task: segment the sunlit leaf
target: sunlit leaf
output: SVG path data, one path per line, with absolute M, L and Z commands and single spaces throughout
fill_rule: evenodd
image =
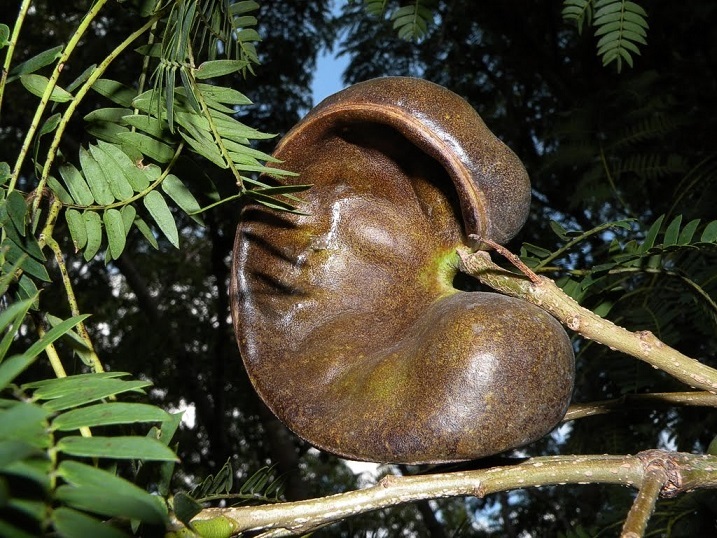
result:
M 49 79 L 41 75 L 33 74 L 20 75 L 20 79 L 24 87 L 31 93 L 39 97 L 43 97 L 46 89 L 49 83 Z M 72 100 L 74 96 L 59 86 L 55 86 L 52 91 L 50 97 L 50 101 L 59 102 L 66 102 Z
M 153 190 L 146 195 L 143 201 L 145 206 L 161 231 L 162 231 L 173 246 L 179 248 L 179 239 L 178 232 L 175 221 L 163 196 L 157 190 Z
M 115 152 L 110 153 L 109 148 L 113 148 L 122 155 L 124 155 L 120 149 L 113 145 L 105 142 L 99 142 L 97 146 L 91 145 L 89 149 L 96 162 L 98 163 L 113 195 L 118 200 L 126 200 L 130 198 L 134 195 L 134 190 L 123 170 L 122 166 L 114 159 Z M 125 154 L 126 162 L 124 159 L 122 163 L 128 163 L 134 168 L 129 159 Z
M 108 402 L 68 411 L 56 417 L 52 422 L 52 428 L 65 431 L 77 429 L 81 427 L 92 427 L 119 424 L 128 424 L 140 422 L 162 422 L 172 418 L 167 412 L 155 406 L 140 403 Z
M 200 206 L 195 197 L 178 177 L 172 174 L 168 174 L 162 182 L 161 186 L 163 191 L 186 213 L 191 216 L 196 221 L 201 224 L 201 220 L 192 214 L 200 210 Z
M 70 163 L 65 163 L 59 167 L 60 174 L 71 195 L 78 205 L 88 206 L 95 202 L 94 197 L 86 181 L 74 165 Z
M 144 134 L 136 132 L 124 132 L 116 135 L 124 143 L 126 143 L 138 149 L 141 153 L 154 160 L 161 163 L 165 163 L 170 161 L 174 154 L 174 149 L 165 143 Z
M 126 235 L 122 216 L 119 210 L 110 207 L 103 214 L 103 220 L 110 250 L 112 256 L 115 260 L 120 256 L 125 247 Z
M 115 201 L 115 197 L 111 190 L 107 179 L 103 170 L 89 151 L 82 147 L 80 147 L 79 154 L 82 172 L 96 201 L 101 205 L 109 205 Z
M 65 213 L 65 217 L 76 251 L 79 251 L 87 245 L 87 230 L 84 218 L 78 210 L 70 208 Z
M 134 459 L 158 461 L 178 461 L 177 457 L 171 449 L 157 440 L 145 437 L 129 436 L 120 436 L 108 437 L 96 436 L 92 437 L 68 436 L 59 440 L 57 444 L 57 450 L 65 454 L 83 457 L 113 458 L 120 459 Z
M 97 253 L 101 247 L 102 239 L 102 230 L 101 219 L 98 213 L 94 211 L 85 211 L 83 214 L 83 218 L 85 223 L 87 239 L 87 243 L 84 253 L 84 259 L 87 261 L 91 260 Z

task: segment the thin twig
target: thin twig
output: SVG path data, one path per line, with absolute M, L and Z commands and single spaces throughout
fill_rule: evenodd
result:
M 692 406 L 717 407 L 717 394 L 704 391 L 686 391 L 688 392 L 628 394 L 618 398 L 594 402 L 571 404 L 563 420 L 564 422 L 597 415 L 606 414 L 618 410 L 624 411 L 634 408 L 653 408 L 657 406 L 673 406 L 677 405 Z
M 717 488 L 717 456 L 697 455 L 651 450 L 635 455 L 602 455 L 537 457 L 516 465 L 461 472 L 408 476 L 386 476 L 376 485 L 361 490 L 310 500 L 270 505 L 204 509 L 195 519 L 209 523 L 217 517 L 218 526 L 225 529 L 231 526 L 231 534 L 216 534 L 216 536 L 233 536 L 245 531 L 269 531 L 261 536 L 282 537 L 306 533 L 326 525 L 355 515 L 419 500 L 464 496 L 483 497 L 488 494 L 529 487 L 563 484 L 609 483 L 642 488 L 651 477 L 648 473 L 662 469 L 666 477 L 659 491 L 662 495 L 670 496 L 698 487 Z M 175 522 L 175 529 L 182 529 L 181 523 Z M 227 527 L 227 519 L 232 522 Z

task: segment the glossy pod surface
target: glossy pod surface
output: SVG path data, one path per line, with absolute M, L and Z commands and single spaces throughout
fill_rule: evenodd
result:
M 300 208 L 306 215 L 283 214 L 252 205 L 244 211 L 237 233 L 232 276 L 232 311 L 240 350 L 253 385 L 272 411 L 300 436 L 320 448 L 348 458 L 386 462 L 423 463 L 473 459 L 526 444 L 547 434 L 564 415 L 572 391 L 574 360 L 570 342 L 560 324 L 542 310 L 523 301 L 491 293 L 457 291 L 452 285 L 456 250 L 471 232 L 503 243 L 515 234 L 526 220 L 530 196 L 529 180 L 518 158 L 490 132 L 467 102 L 440 86 L 413 78 L 384 78 L 357 84 L 325 100 L 283 138 L 275 153 L 283 168 L 300 173 L 297 182 L 313 184 Z

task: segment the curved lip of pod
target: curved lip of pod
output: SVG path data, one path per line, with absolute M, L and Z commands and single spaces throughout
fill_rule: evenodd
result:
M 282 139 L 275 151 L 277 155 L 297 137 L 305 137 L 307 144 L 332 128 L 351 123 L 377 123 L 391 127 L 443 166 L 452 181 L 458 197 L 466 236 L 473 234 L 501 243 L 507 242 L 521 229 L 528 217 L 531 195 L 529 178 L 519 158 L 489 130 L 474 108 L 464 99 L 448 89 L 426 80 L 409 77 L 382 77 L 358 83 L 326 98 L 314 108 L 292 129 Z M 514 181 L 505 181 L 505 174 L 513 176 Z

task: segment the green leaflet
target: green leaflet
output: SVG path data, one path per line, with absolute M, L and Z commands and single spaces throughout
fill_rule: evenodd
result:
M 89 151 L 81 147 L 79 153 L 80 162 L 83 174 L 96 201 L 101 205 L 108 205 L 114 202 L 115 198 L 110 188 L 109 184 L 101 167 L 93 157 Z
M 23 75 L 33 73 L 41 68 L 51 64 L 60 57 L 63 46 L 59 45 L 55 47 L 42 52 L 31 58 L 19 64 L 12 69 L 8 75 L 8 83 Z
M 21 373 L 33 362 L 34 358 L 23 355 L 17 355 L 6 359 L 4 361 L 0 366 L 0 389 L 4 389 Z
M 32 305 L 32 300 L 24 300 L 8 305 L 0 314 L 0 332 L 7 331 L 0 341 L 0 363 L 5 356 L 25 316 Z
M 0 439 L 11 441 L 20 441 L 38 449 L 44 449 L 50 446 L 52 441 L 50 433 L 47 429 L 47 422 L 50 412 L 34 404 L 27 402 L 18 402 L 11 407 L 0 411 Z
M 110 254 L 116 260 L 121 254 L 125 247 L 126 241 L 126 233 L 122 216 L 119 210 L 111 208 L 103 212 L 103 220 L 108 241 Z
M 161 163 L 165 163 L 170 161 L 174 154 L 174 149 L 165 143 L 144 134 L 136 132 L 128 132 L 117 133 L 117 138 L 123 143 L 135 148 L 143 154 L 152 159 Z
M 706 227 L 701 236 L 700 241 L 706 243 L 712 243 L 717 242 L 717 221 L 711 221 Z
M 35 391 L 35 397 L 46 401 L 42 407 L 55 411 L 61 411 L 96 401 L 125 392 L 131 391 L 136 392 L 152 384 L 146 381 L 126 381 L 117 379 L 93 378 L 78 384 L 69 382 L 62 386 L 53 386 Z
M 39 97 L 43 97 L 46 88 L 49 82 L 48 78 L 41 75 L 33 74 L 27 74 L 20 77 L 21 82 L 26 89 L 31 93 Z M 55 86 L 52 91 L 50 97 L 50 101 L 59 102 L 66 102 L 73 99 L 73 97 L 70 93 L 58 86 Z
M 82 374 L 78 374 L 59 379 L 57 378 L 44 379 L 23 384 L 22 387 L 24 390 L 29 389 L 36 389 L 50 387 L 56 387 L 58 384 L 66 388 L 63 390 L 69 390 L 65 387 L 72 385 L 79 386 L 86 380 L 93 379 L 111 379 L 125 377 L 131 375 L 127 372 L 113 371 L 111 372 L 92 373 Z
M 85 82 L 87 81 L 96 68 L 96 64 L 92 64 L 85 69 L 81 74 L 66 87 L 67 91 L 72 92 L 79 87 Z
M 98 122 L 91 122 L 86 128 L 87 133 L 93 136 L 99 140 L 102 140 L 114 144 L 124 145 L 122 140 L 120 139 L 119 135 L 123 133 L 128 133 L 129 129 L 125 126 L 110 122 L 105 122 L 102 121 Z
M 200 80 L 217 77 L 237 72 L 246 68 L 250 63 L 246 60 L 230 60 L 222 59 L 203 62 L 196 70 L 194 74 L 196 78 Z
M 60 174 L 76 204 L 83 206 L 87 206 L 92 204 L 96 201 L 85 179 L 73 164 L 69 163 L 65 163 L 59 167 Z
M 62 462 L 58 468 L 58 474 L 69 486 L 78 490 L 85 489 L 89 490 L 106 489 L 119 498 L 135 500 L 135 506 L 141 506 L 139 513 L 127 514 L 146 521 L 161 523 L 166 515 L 155 497 L 132 483 L 108 471 L 71 460 Z M 108 515 L 115 515 L 104 512 L 96 511 Z
M 124 179 L 134 191 L 139 192 L 145 189 L 149 186 L 150 181 L 143 169 L 140 169 L 118 146 L 104 142 L 98 142 L 98 147 L 110 158 L 112 162 L 122 174 Z
M 663 245 L 668 246 L 676 244 L 679 236 L 680 228 L 682 220 L 682 215 L 678 215 L 677 217 L 672 220 L 665 231 L 664 236 Z
M 10 165 L 6 162 L 0 162 L 0 185 L 5 183 L 6 181 L 10 179 L 11 175 L 11 170 Z
M 127 235 L 131 229 L 136 217 L 136 209 L 131 205 L 125 205 L 120 211 L 125 232 L 125 235 Z
M 134 190 L 121 167 L 106 149 L 108 147 L 116 147 L 103 141 L 99 143 L 104 145 L 90 146 L 90 152 L 102 171 L 104 177 L 114 198 L 121 201 L 131 198 L 134 194 Z
M 43 281 L 50 282 L 51 280 L 44 265 L 32 257 L 28 256 L 27 250 L 18 245 L 8 237 L 0 246 L 0 249 L 5 249 L 5 260 L 11 264 L 18 263 L 21 269 L 30 275 Z
M 196 86 L 205 98 L 220 103 L 232 105 L 245 105 L 252 104 L 251 100 L 243 94 L 236 90 L 231 88 L 200 83 L 199 82 Z
M 101 219 L 98 213 L 94 211 L 84 211 L 83 218 L 86 229 L 87 242 L 84 254 L 84 259 L 89 262 L 96 255 L 100 248 L 102 240 L 102 230 Z
M 76 325 L 89 316 L 83 315 L 70 318 L 59 323 L 44 334 L 40 339 L 35 342 L 23 353 L 4 360 L 0 365 L 0 389 L 6 387 L 18 375 L 33 362 L 36 357 L 49 345 L 69 331 Z M 34 298 L 30 298 L 30 303 L 34 303 Z M 23 302 L 23 309 L 27 305 Z
M 159 228 L 174 247 L 179 248 L 179 240 L 178 231 L 174 219 L 164 198 L 156 189 L 149 192 L 143 201 L 145 206 L 156 223 Z
M 62 203 L 66 205 L 70 205 L 75 203 L 75 201 L 72 197 L 67 189 L 53 176 L 48 176 L 47 184 L 50 189 L 59 199 Z
M 176 454 L 168 447 L 155 439 L 145 437 L 125 436 L 106 437 L 98 436 L 87 438 L 79 436 L 70 436 L 61 438 L 57 445 L 57 451 L 74 456 L 125 459 L 134 459 L 158 461 L 178 461 Z
M 152 116 L 140 114 L 135 115 L 131 114 L 123 117 L 123 121 L 129 125 L 155 138 L 162 139 L 165 137 L 166 133 L 169 133 L 169 127 L 167 123 Z
M 193 218 L 197 223 L 202 224 L 201 219 L 194 214 L 201 210 L 200 206 L 195 197 L 178 177 L 172 174 L 168 174 L 161 184 L 162 189 L 182 210 Z
M 136 227 L 154 249 L 158 249 L 159 247 L 157 240 L 154 234 L 148 225 L 141 217 L 137 216 L 135 219 L 134 223 Z
M 92 89 L 116 103 L 125 108 L 132 108 L 132 101 L 137 94 L 137 91 L 116 81 L 105 79 L 99 79 L 92 85 Z
M 90 536 L 98 538 L 126 538 L 129 536 L 120 530 L 90 516 L 83 512 L 65 507 L 60 507 L 53 510 L 51 514 L 52 522 L 55 530 L 60 536 L 67 537 L 77 537 Z
M 700 219 L 693 219 L 683 228 L 676 242 L 680 245 L 686 245 L 691 243 L 695 232 L 700 223 Z
M 76 252 L 84 248 L 87 244 L 87 231 L 84 219 L 81 213 L 75 209 L 68 209 L 65 213 L 65 217 Z
M 9 44 L 10 28 L 5 24 L 0 24 L 0 49 L 5 47 Z
M 12 223 L 20 235 L 25 236 L 25 214 L 27 210 L 24 196 L 17 191 L 13 191 L 6 197 L 6 209 Z
M 83 427 L 91 427 L 142 422 L 162 422 L 172 419 L 169 414 L 156 406 L 139 403 L 107 402 L 71 410 L 56 417 L 52 422 L 52 429 L 64 431 L 73 430 Z
M 103 108 L 94 110 L 86 115 L 85 114 L 84 120 L 88 122 L 104 122 L 121 123 L 124 117 L 132 114 L 132 109 L 116 107 L 111 107 L 109 108 Z

